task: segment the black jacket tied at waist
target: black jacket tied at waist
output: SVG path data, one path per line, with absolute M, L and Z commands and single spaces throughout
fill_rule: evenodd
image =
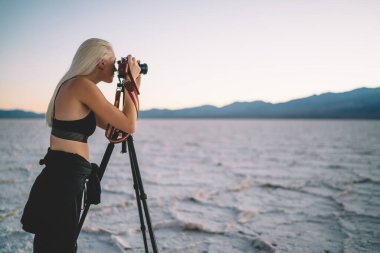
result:
M 92 167 L 92 172 L 89 177 L 87 182 L 86 201 L 89 204 L 93 204 L 98 205 L 101 201 L 101 189 L 100 180 L 98 176 L 98 174 L 99 168 L 97 164 L 93 163 L 91 163 Z
M 80 202 L 83 191 L 87 187 L 87 202 L 91 204 L 96 204 L 100 203 L 100 196 L 101 192 L 100 183 L 97 173 L 99 168 L 95 163 L 90 163 L 82 157 L 76 154 L 48 149 L 48 151 L 44 158 L 40 160 L 40 165 L 47 165 L 38 176 L 33 185 L 21 219 L 21 222 L 25 231 L 33 233 L 51 231 L 60 224 L 68 220 L 76 220 L 69 227 L 75 230 L 79 220 L 80 206 Z M 63 224 L 67 227 L 67 224 Z

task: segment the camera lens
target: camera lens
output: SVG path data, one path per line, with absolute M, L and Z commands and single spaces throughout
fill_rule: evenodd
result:
M 140 73 L 145 75 L 146 73 L 147 75 L 148 70 L 148 66 L 145 62 L 144 64 L 139 64 L 140 70 L 141 68 Z

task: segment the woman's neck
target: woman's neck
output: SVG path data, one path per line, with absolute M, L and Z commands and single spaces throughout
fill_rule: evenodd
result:
M 101 79 L 96 70 L 87 75 L 84 75 L 82 76 L 90 80 L 91 81 L 95 84 L 99 83 L 101 80 Z

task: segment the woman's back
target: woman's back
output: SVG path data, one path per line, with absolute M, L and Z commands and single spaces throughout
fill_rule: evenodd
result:
M 59 150 L 71 153 L 75 153 L 80 155 L 89 161 L 89 150 L 87 142 L 79 141 L 72 138 L 66 133 L 78 133 L 87 136 L 92 135 L 96 128 L 96 118 L 94 113 L 85 105 L 78 100 L 75 93 L 74 85 L 81 85 L 82 77 L 74 78 L 62 84 L 55 99 L 53 123 L 52 128 L 52 134 L 50 138 L 50 148 L 53 150 Z

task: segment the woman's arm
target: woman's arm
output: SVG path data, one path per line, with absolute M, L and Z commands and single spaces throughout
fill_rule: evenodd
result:
M 108 101 L 104 96 L 100 90 L 94 83 L 89 80 L 85 78 L 79 78 L 73 81 L 73 91 L 79 101 L 88 106 L 95 114 L 100 127 L 106 127 L 107 123 L 127 133 L 134 133 L 135 131 L 137 119 L 137 114 L 132 100 L 126 93 L 125 98 L 125 105 L 123 111 L 121 111 Z
M 105 122 L 99 117 L 95 114 L 96 121 L 96 125 L 101 128 L 105 130 L 107 126 L 107 123 Z

